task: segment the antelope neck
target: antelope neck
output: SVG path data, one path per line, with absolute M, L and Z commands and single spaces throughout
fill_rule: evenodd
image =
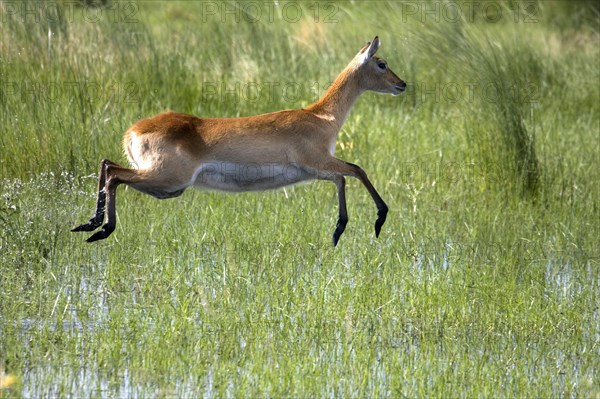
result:
M 342 126 L 354 103 L 363 91 L 353 75 L 358 72 L 354 65 L 348 65 L 338 76 L 318 101 L 307 107 L 307 110 L 329 118 L 337 125 L 338 129 Z

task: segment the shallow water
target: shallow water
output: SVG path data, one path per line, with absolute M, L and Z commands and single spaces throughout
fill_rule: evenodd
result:
M 141 369 L 132 374 L 126 364 L 117 366 L 112 373 L 106 373 L 106 366 L 100 367 L 94 360 L 81 357 L 78 364 L 58 364 L 41 360 L 41 365 L 31 364 L 23 370 L 21 395 L 25 397 L 58 396 L 68 393 L 83 397 L 106 396 L 131 397 L 194 396 L 212 397 L 219 396 L 212 366 L 202 372 L 190 373 L 187 378 L 176 379 L 166 386 L 141 378 L 145 372 Z M 59 323 L 40 318 L 16 319 L 24 350 L 33 350 L 39 331 L 49 330 L 54 332 L 58 329 L 76 343 L 75 351 L 83 353 L 87 345 L 95 345 L 96 333 L 110 328 L 111 310 L 104 281 L 83 277 L 77 286 L 67 286 L 58 294 L 67 298 L 67 306 L 53 308 L 53 314 L 61 314 Z M 423 343 L 431 344 L 432 338 L 439 334 L 439 342 L 433 352 L 442 360 L 453 350 L 444 339 L 441 331 L 426 330 L 409 322 L 389 319 L 386 336 L 376 335 L 370 339 L 374 356 L 371 361 L 368 391 L 386 394 L 387 381 L 395 377 L 384 365 L 392 359 L 404 365 L 418 364 L 427 353 L 422 352 Z M 521 348 L 519 356 L 525 357 L 518 365 L 511 363 L 506 370 L 506 379 L 510 380 L 514 373 L 522 373 L 534 383 L 540 367 L 552 367 L 559 371 L 552 383 L 552 392 L 559 396 L 566 391 L 572 392 L 573 398 L 578 392 L 580 361 L 571 357 L 575 355 L 557 348 L 548 356 L 546 344 L 539 349 L 537 343 L 516 335 L 511 338 L 501 338 L 496 342 Z M 545 261 L 544 282 L 544 295 L 549 299 L 567 304 L 576 301 L 585 288 L 600 291 L 600 272 L 593 260 L 574 268 L 573 259 L 561 258 Z M 414 269 L 416 281 L 433 281 L 441 275 L 448 277 L 448 271 L 464 261 L 464 255 L 455 252 L 456 247 L 449 243 L 444 246 L 447 250 L 438 254 L 421 254 L 414 257 Z M 226 334 L 236 334 L 237 353 L 242 354 L 257 343 L 247 341 L 248 328 L 241 317 L 239 325 L 207 325 L 199 312 L 195 312 L 196 326 L 205 335 L 216 337 Z M 336 338 L 327 340 L 326 349 L 314 352 L 315 359 L 352 359 L 354 355 L 352 347 L 345 343 L 348 326 L 345 331 L 339 330 Z M 301 327 L 297 313 L 288 323 L 264 321 L 261 328 L 271 331 L 269 340 L 286 335 L 294 341 L 294 330 Z M 473 356 L 486 358 L 485 363 L 494 364 L 499 361 L 489 347 L 479 346 L 473 341 L 469 349 Z M 458 339 L 470 342 L 470 336 L 477 337 L 481 335 L 476 326 L 465 326 L 463 331 L 451 331 Z M 335 396 L 354 394 L 344 391 L 337 380 L 323 389 Z M 77 298 L 87 298 L 85 322 L 79 316 Z M 598 342 L 600 335 L 599 328 L 589 328 L 583 338 Z M 585 318 L 594 325 L 600 325 L 600 311 L 597 306 L 594 312 Z M 236 385 L 235 378 L 227 382 L 226 397 L 233 397 Z M 121 295 L 131 295 L 132 305 L 136 306 L 136 289 Z M 455 365 L 448 363 L 435 366 L 449 369 L 456 373 Z M 209 292 L 210 301 L 217 300 L 218 293 L 214 289 Z M 149 319 L 143 323 L 152 332 L 153 321 Z M 570 374 L 570 386 L 565 388 L 565 374 Z M 170 291 L 172 304 L 177 303 L 176 293 Z M 131 317 L 140 317 L 140 310 L 131 312 Z M 249 373 L 248 369 L 238 369 L 237 373 Z M 361 325 L 353 325 L 353 331 L 360 330 Z M 203 380 L 198 380 L 198 375 L 204 375 Z M 600 355 L 600 348 L 595 348 L 596 353 Z M 477 311 L 469 306 L 468 311 Z M 329 328 L 338 329 L 335 324 Z M 553 358 L 553 365 L 547 362 Z M 455 284 L 465 284 L 456 280 Z M 129 311 L 125 307 L 125 317 Z M 477 252 L 469 250 L 470 255 Z M 433 386 L 435 381 L 428 382 Z

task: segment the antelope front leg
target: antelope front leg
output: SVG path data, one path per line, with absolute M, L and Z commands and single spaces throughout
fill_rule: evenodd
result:
M 358 178 L 363 184 L 367 189 L 375 203 L 378 209 L 378 217 L 375 223 L 375 229 L 376 237 L 378 237 L 380 233 L 382 227 L 386 220 L 389 208 L 381 197 L 368 178 L 365 171 L 357 165 L 351 163 L 345 162 L 353 171 L 352 175 Z
M 339 214 L 336 228 L 333 234 L 333 245 L 336 247 L 340 237 L 344 231 L 348 221 L 348 217 L 347 210 L 345 194 L 345 179 L 343 176 L 339 176 L 333 179 L 336 185 L 338 190 L 339 210 Z
M 104 219 L 106 195 L 106 170 L 108 165 L 118 165 L 107 159 L 101 161 L 101 163 L 98 180 L 98 194 L 95 215 L 86 223 L 74 228 L 70 231 L 75 232 L 85 231 L 88 232 L 96 229 L 101 226 Z
M 334 244 L 335 244 L 336 233 L 338 239 L 344 230 L 347 219 L 347 214 L 345 211 L 345 198 L 344 181 L 339 181 L 337 176 L 353 176 L 360 180 L 367 189 L 378 209 L 378 217 L 375 223 L 375 229 L 376 237 L 380 235 L 381 228 L 385 222 L 389 208 L 381 197 L 368 178 L 366 172 L 357 165 L 340 160 L 336 158 L 331 158 L 327 164 L 323 167 L 317 168 L 321 179 L 333 180 L 338 186 L 338 195 L 340 202 L 340 218 L 338 222 L 338 227 L 334 235 Z

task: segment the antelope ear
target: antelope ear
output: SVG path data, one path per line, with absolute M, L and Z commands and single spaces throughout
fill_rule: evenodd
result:
M 380 45 L 380 40 L 379 42 L 378 36 L 376 36 L 370 46 L 368 50 L 368 57 L 370 58 L 374 56 L 378 49 Z
M 378 37 L 377 35 L 373 40 L 372 42 L 368 42 L 359 52 L 358 55 L 360 58 L 360 64 L 365 64 L 371 58 L 372 58 L 378 49 L 380 44 Z

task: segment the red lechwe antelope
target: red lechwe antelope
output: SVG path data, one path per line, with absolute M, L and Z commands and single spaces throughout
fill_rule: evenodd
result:
M 167 112 L 139 121 L 129 128 L 124 136 L 124 150 L 133 168 L 126 168 L 108 160 L 103 160 L 100 167 L 97 203 L 95 217 L 71 231 L 92 231 L 101 226 L 106 209 L 108 213 L 105 225 L 86 241 L 91 242 L 106 238 L 115 230 L 116 216 L 115 196 L 118 185 L 125 184 L 160 199 L 178 197 L 190 185 L 214 190 L 238 192 L 273 189 L 304 181 L 316 179 L 333 181 L 338 188 L 339 215 L 332 243 L 336 245 L 348 222 L 345 194 L 345 176 L 357 177 L 367 189 L 378 209 L 378 217 L 375 223 L 375 233 L 377 237 L 387 217 L 388 208 L 361 167 L 334 157 L 337 136 L 355 100 L 366 90 L 397 95 L 405 90 L 406 84 L 388 68 L 386 61 L 374 56 L 379 46 L 379 40 L 376 36 L 373 41 L 363 47 L 318 101 L 302 109 L 287 110 L 255 116 L 232 118 L 203 118 L 179 113 Z

